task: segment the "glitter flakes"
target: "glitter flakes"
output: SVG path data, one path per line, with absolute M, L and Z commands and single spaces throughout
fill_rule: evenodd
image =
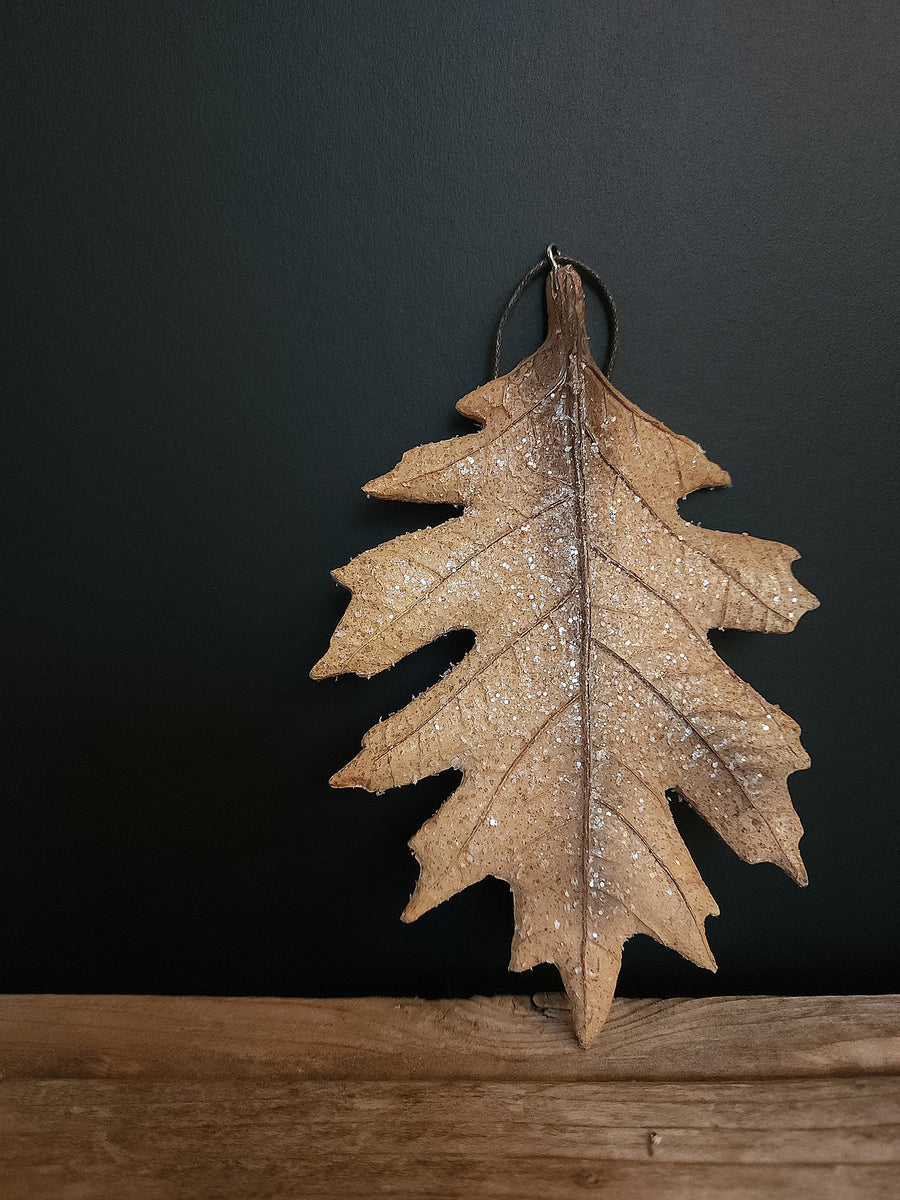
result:
M 503 379 L 486 384 L 459 403 L 483 427 L 471 434 L 409 450 L 396 469 L 365 486 L 370 496 L 458 505 L 461 514 L 432 529 L 417 530 L 360 555 L 334 575 L 353 596 L 315 677 L 351 672 L 368 677 L 455 628 L 475 631 L 475 646 L 443 678 L 367 733 L 362 751 L 331 782 L 380 792 L 453 768 L 461 772 L 461 785 L 411 841 L 423 872 L 404 917 L 411 920 L 490 873 L 513 887 L 517 932 L 512 965 L 519 969 L 555 960 L 571 990 L 577 1035 L 588 1044 L 601 1028 L 616 984 L 611 964 L 630 935 L 647 931 L 697 962 L 713 965 L 702 926 L 716 906 L 685 850 L 665 797 L 675 787 L 744 859 L 776 861 L 800 880 L 799 829 L 784 780 L 808 763 L 791 721 L 775 721 L 765 702 L 718 659 L 705 635 L 714 626 L 783 631 L 816 602 L 789 574 L 794 552 L 778 544 L 704 530 L 679 519 L 675 506 L 681 495 L 728 481 L 694 444 L 642 413 L 605 380 L 588 353 L 578 272 L 559 266 L 548 279 L 548 339 L 535 354 Z

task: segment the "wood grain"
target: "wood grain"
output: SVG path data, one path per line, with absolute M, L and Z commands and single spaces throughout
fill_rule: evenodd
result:
M 598 1044 L 584 1051 L 571 1038 L 568 1003 L 561 993 L 445 1001 L 382 998 L 346 999 L 198 998 L 139 996 L 0 996 L 3 1078 L 113 1078 L 232 1079 L 242 1077 L 375 1080 L 453 1079 L 579 1081 L 790 1078 L 900 1072 L 900 1025 L 895 997 L 731 997 L 661 1000 L 617 999 Z
M 842 1200 L 895 1195 L 900 1188 L 900 1047 L 897 997 L 736 998 L 662 1001 L 617 1000 L 599 1042 L 588 1052 L 573 1045 L 563 997 L 509 997 L 439 1002 L 381 999 L 313 1000 L 36 996 L 0 998 L 0 1197 L 18 1198 L 277 1197 L 519 1197 L 694 1200 L 780 1196 Z

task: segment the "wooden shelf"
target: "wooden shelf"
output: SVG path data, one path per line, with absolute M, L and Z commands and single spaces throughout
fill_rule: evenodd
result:
M 683 1000 L 617 1000 L 599 1042 L 588 1052 L 575 1045 L 563 996 L 550 995 L 446 1001 L 375 999 L 288 999 L 38 995 L 0 997 L 0 1195 L 6 1200 L 101 1200 L 279 1198 L 399 1197 L 408 1200 L 533 1197 L 543 1200 L 755 1200 L 762 1197 L 833 1200 L 900 1195 L 900 1000 L 896 997 L 738 997 Z

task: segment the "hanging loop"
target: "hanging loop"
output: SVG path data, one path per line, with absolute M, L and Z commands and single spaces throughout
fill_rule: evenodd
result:
M 603 372 L 608 378 L 615 360 L 619 335 L 619 323 L 617 309 L 610 293 L 602 279 L 588 266 L 579 260 L 561 255 L 556 244 L 550 244 L 541 260 L 534 265 L 522 278 L 510 297 L 499 320 L 494 346 L 491 379 L 499 378 L 503 334 L 513 309 L 532 280 L 547 269 L 554 270 L 564 265 L 573 265 L 595 285 L 603 304 L 608 326 L 608 344 Z

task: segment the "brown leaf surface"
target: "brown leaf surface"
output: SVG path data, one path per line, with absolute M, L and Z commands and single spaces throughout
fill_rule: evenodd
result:
M 462 515 L 435 527 L 407 534 L 360 555 L 333 575 L 353 596 L 314 678 L 351 672 L 368 677 L 450 630 L 474 630 L 477 644 L 442 680 L 366 734 L 363 750 L 331 782 L 380 792 L 453 767 L 463 772 L 461 785 L 411 841 L 422 872 L 403 919 L 414 919 L 489 873 L 509 882 L 516 918 L 511 968 L 554 962 L 573 1001 L 576 1032 L 584 1045 L 594 1041 L 610 1009 L 625 939 L 646 933 L 702 966 L 716 969 L 704 932 L 705 918 L 719 912 L 674 825 L 665 791 L 675 788 L 744 860 L 774 862 L 801 884 L 807 880 L 797 845 L 803 830 L 791 804 L 785 778 L 808 765 L 796 722 L 750 688 L 714 653 L 706 634 L 711 627 L 786 632 L 818 601 L 791 576 L 797 551 L 777 543 L 695 527 L 678 517 L 677 500 L 698 488 L 726 485 L 730 478 L 691 441 L 668 430 L 621 395 L 600 372 L 588 350 L 580 277 L 573 267 L 552 269 L 547 280 L 548 336 L 538 351 L 507 375 L 465 396 L 457 408 L 483 425 L 477 433 L 410 450 L 394 470 L 364 487 L 374 497 L 462 505 Z

